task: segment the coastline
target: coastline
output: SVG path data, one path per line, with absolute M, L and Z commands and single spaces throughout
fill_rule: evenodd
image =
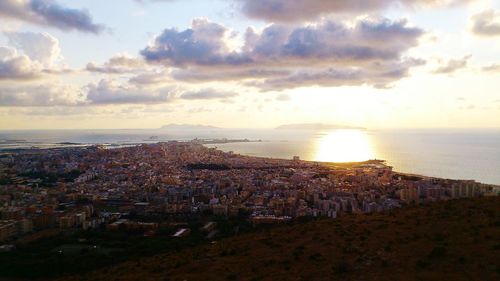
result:
M 222 152 L 227 153 L 226 151 L 212 145 L 238 143 L 265 143 L 265 140 L 233 139 L 200 139 L 196 138 L 191 140 L 175 140 L 161 141 L 153 140 L 148 142 L 122 143 L 123 144 L 115 143 L 86 143 L 64 142 L 49 144 L 45 143 L 46 148 L 42 146 L 38 147 L 37 146 L 17 148 L 0 148 L 0 156 L 13 153 L 28 152 L 34 152 L 38 153 L 46 151 L 54 151 L 70 149 L 82 149 L 96 147 L 108 149 L 114 149 L 136 147 L 144 145 L 156 145 L 166 143 L 175 143 L 198 144 L 210 149 L 214 148 Z M 334 162 L 305 160 L 301 159 L 297 161 L 334 168 L 352 168 L 358 166 L 369 164 L 381 165 L 393 169 L 393 167 L 387 164 L 387 160 L 381 159 L 369 159 L 364 161 L 346 162 Z M 475 179 L 457 179 L 445 177 L 433 176 L 397 170 L 393 171 L 401 176 L 410 177 L 415 177 L 428 180 L 432 179 L 470 182 L 474 182 L 500 188 L 500 184 L 483 183 Z M 258 159 L 265 159 L 281 161 L 288 161 L 292 159 L 266 156 L 259 156 L 248 154 L 229 151 L 229 153 L 233 153 L 244 157 L 248 157 Z M 32 143 L 22 139 L 21 143 Z

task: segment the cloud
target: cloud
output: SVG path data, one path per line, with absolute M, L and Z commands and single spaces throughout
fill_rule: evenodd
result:
M 41 25 L 51 26 L 65 31 L 76 30 L 84 32 L 97 34 L 104 30 L 104 26 L 99 24 L 94 23 L 88 11 L 69 8 L 63 6 L 52 0 L 2 0 L 0 3 L 0 16 Z
M 274 69 L 244 68 L 238 68 L 220 68 L 209 71 L 205 68 L 192 68 L 185 70 L 174 70 L 171 74 L 172 78 L 178 80 L 195 83 L 199 82 L 214 81 L 228 81 L 252 79 L 275 77 L 280 77 L 290 75 L 293 71 L 286 69 L 281 70 L 279 69 Z
M 83 87 L 67 85 L 58 82 L 50 81 L 46 81 L 38 83 L 25 83 L 21 84 L 11 83 L 6 83 L 0 84 L 0 107 L 10 106 L 15 107 L 55 107 L 76 106 L 83 107 L 105 105 L 124 105 L 128 104 L 147 105 L 165 104 L 175 102 L 201 100 L 212 100 L 229 101 L 238 94 L 222 90 L 210 88 L 197 90 L 195 91 L 188 88 L 173 86 L 168 86 L 157 88 L 144 87 L 128 83 L 122 83 L 117 80 L 102 79 L 97 83 L 91 83 Z
M 490 10 L 486 10 L 473 16 L 471 19 L 473 24 L 472 28 L 472 32 L 477 35 L 484 36 L 500 36 L 500 11 Z
M 181 32 L 175 29 L 165 29 L 162 34 L 157 37 L 152 45 L 141 51 L 141 53 L 148 62 L 159 62 L 175 66 L 184 66 L 189 64 L 210 65 L 218 64 L 229 65 L 235 65 L 245 63 L 246 59 L 230 51 L 225 41 L 228 31 L 225 27 L 216 23 L 209 22 L 205 19 L 195 19 L 192 24 L 192 28 L 186 30 Z
M 167 29 L 141 52 L 147 62 L 153 64 L 159 64 L 175 68 L 172 72 L 172 77 L 179 80 L 195 82 L 230 80 L 238 81 L 249 80 L 253 86 L 270 84 L 268 83 L 258 83 L 257 79 L 273 79 L 274 85 L 279 81 L 301 81 L 301 83 L 289 83 L 290 86 L 306 86 L 308 82 L 315 85 L 319 80 L 322 84 L 340 84 L 341 80 L 350 81 L 357 78 L 358 82 L 376 85 L 397 80 L 405 76 L 394 73 L 407 74 L 408 68 L 419 64 L 412 64 L 402 60 L 402 55 L 411 48 L 418 45 L 418 40 L 424 33 L 421 29 L 409 26 L 405 20 L 395 21 L 365 18 L 357 21 L 352 25 L 329 20 L 313 24 L 295 26 L 276 24 L 270 25 L 260 31 L 249 28 L 244 35 L 242 48 L 232 48 L 227 36 L 235 33 L 223 26 L 203 20 L 195 20 L 191 28 L 181 31 L 174 29 Z M 304 73 L 316 69 L 328 70 L 329 74 L 321 76 L 314 80 L 311 75 L 304 77 Z M 378 73 L 365 80 L 362 75 L 369 72 L 361 70 L 368 66 L 379 66 Z M 336 75 L 332 75 L 331 69 L 335 69 Z M 327 83 L 329 78 L 336 83 Z M 356 71 L 356 76 L 348 74 Z M 298 80 L 297 75 L 303 77 Z
M 180 98 L 186 100 L 203 100 L 222 99 L 226 99 L 234 97 L 238 96 L 237 95 L 237 94 L 232 92 L 228 92 L 212 89 L 204 89 L 202 90 L 187 92 L 181 95 Z
M 171 82 L 171 78 L 169 74 L 170 73 L 162 72 L 154 72 L 150 73 L 143 73 L 133 77 L 129 79 L 129 82 L 133 84 L 140 85 L 155 85 L 164 83 Z
M 85 101 L 81 104 L 90 105 L 123 104 L 161 104 L 174 102 L 182 100 L 227 100 L 238 95 L 235 93 L 210 88 L 193 91 L 183 88 L 169 86 L 160 88 L 146 88 L 129 84 L 122 84 L 114 80 L 107 80 L 103 79 L 97 84 L 91 84 L 87 86 L 87 93 Z
M 43 68 L 41 64 L 37 62 L 32 60 L 26 55 L 19 53 L 16 49 L 4 46 L 0 46 L 0 80 L 30 80 L 38 78 L 42 75 L 42 70 Z
M 467 55 L 469 56 L 466 56 L 461 59 L 451 59 L 446 62 L 441 66 L 434 70 L 433 72 L 437 74 L 448 74 L 453 73 L 459 70 L 467 67 L 468 61 L 471 57 L 471 55 Z
M 139 3 L 155 2 L 173 2 L 178 0 L 132 0 Z
M 54 37 L 47 33 L 21 32 L 6 32 L 4 33 L 9 40 L 9 44 L 22 51 L 31 59 L 47 66 L 51 66 L 55 61 L 61 58 L 61 51 L 59 45 L 59 41 Z
M 29 85 L 0 86 L 0 106 L 30 106 L 34 107 L 43 106 L 73 106 L 82 104 L 83 96 L 81 89 L 56 83 L 47 83 L 43 84 Z
M 96 105 L 109 104 L 148 104 L 165 103 L 169 102 L 173 99 L 176 92 L 175 88 L 152 89 L 148 89 L 127 85 L 122 85 L 112 80 L 106 80 L 102 79 L 98 84 L 89 84 L 88 86 L 87 103 Z
M 332 21 L 325 21 L 315 25 L 299 26 L 294 28 L 283 25 L 272 25 L 265 28 L 262 32 L 258 33 L 252 29 L 247 29 L 245 44 L 242 50 L 238 51 L 231 50 L 224 39 L 225 35 L 229 30 L 220 25 L 203 20 L 195 20 L 192 27 L 184 31 L 178 31 L 174 29 L 168 29 L 155 39 L 154 44 L 145 48 L 141 53 L 148 62 L 164 64 L 170 66 L 227 66 L 284 64 L 292 64 L 306 60 L 318 64 L 323 64 L 331 62 L 397 58 L 404 51 L 417 45 L 417 39 L 424 33 L 420 29 L 407 26 L 407 22 L 403 20 L 394 22 L 386 19 L 365 19 L 357 22 L 354 27 Z
M 490 65 L 482 67 L 482 70 L 486 72 L 500 72 L 500 64 L 490 64 Z
M 4 32 L 10 46 L 0 46 L 0 80 L 31 80 L 41 78 L 48 74 L 60 74 L 74 71 L 55 64 L 62 58 L 58 40 L 54 37 L 47 33 L 19 32 Z
M 360 67 L 342 68 L 337 69 L 333 68 L 300 70 L 289 76 L 280 78 L 266 79 L 262 81 L 248 83 L 247 86 L 253 86 L 265 91 L 284 90 L 284 89 L 309 86 L 339 87 L 340 86 L 353 86 L 370 85 L 376 88 L 384 89 L 389 88 L 391 83 L 408 76 L 410 68 L 425 64 L 423 60 L 409 59 L 405 61 L 392 63 L 383 63 L 377 62 Z
M 86 70 L 90 72 L 104 73 L 109 74 L 119 74 L 139 71 L 145 65 L 142 59 L 132 57 L 126 54 L 118 54 L 111 58 L 101 66 L 97 65 L 95 62 L 91 62 L 86 65 Z
M 316 19 L 320 16 L 332 14 L 354 14 L 365 13 L 384 10 L 393 7 L 405 7 L 414 8 L 434 6 L 446 6 L 460 4 L 473 1 L 465 0 L 368 0 L 294 0 L 236 0 L 240 5 L 241 10 L 247 17 L 273 22 L 292 22 Z

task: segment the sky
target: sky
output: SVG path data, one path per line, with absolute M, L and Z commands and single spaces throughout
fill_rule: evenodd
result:
M 235 128 L 268 128 L 291 123 L 324 123 L 379 128 L 500 128 L 500 1 L 488 0 L 176 0 L 1 0 L 0 8 L 0 130 L 25 129 L 77 129 L 156 128 L 169 123 L 198 124 Z

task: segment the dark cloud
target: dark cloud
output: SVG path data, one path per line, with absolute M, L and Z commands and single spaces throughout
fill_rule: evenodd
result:
M 288 26 L 276 25 L 267 26 L 260 34 L 251 29 L 247 30 L 245 45 L 241 51 L 230 51 L 228 44 L 225 40 L 225 34 L 230 31 L 223 26 L 203 20 L 194 20 L 192 28 L 182 31 L 168 29 L 155 39 L 154 43 L 141 52 L 145 59 L 150 62 L 164 64 L 170 66 L 187 66 L 191 65 L 204 66 L 233 66 L 283 64 L 294 64 L 300 61 L 306 61 L 317 63 L 379 59 L 391 59 L 399 57 L 401 53 L 412 47 L 417 45 L 417 39 L 424 33 L 420 29 L 406 26 L 406 21 L 372 20 L 366 19 L 357 22 L 354 27 L 349 27 L 344 24 L 331 21 L 326 21 L 316 25 L 301 26 L 294 28 Z
M 471 54 L 460 59 L 451 59 L 447 61 L 441 66 L 434 70 L 433 72 L 437 74 L 448 74 L 453 73 L 459 70 L 467 67 L 468 61 L 471 57 Z
M 474 1 L 472 0 L 368 0 L 292 0 L 235 0 L 239 2 L 242 12 L 249 17 L 274 22 L 290 22 L 317 19 L 319 16 L 333 14 L 356 14 L 383 10 L 392 7 L 402 7 L 417 8 L 427 6 L 445 6 L 459 4 Z
M 296 26 L 272 24 L 261 31 L 256 31 L 250 28 L 245 33 L 243 47 L 236 50 L 229 48 L 228 36 L 231 32 L 223 26 L 203 20 L 195 20 L 191 28 L 183 31 L 168 29 L 155 39 L 152 45 L 143 50 L 142 54 L 148 63 L 159 64 L 178 69 L 171 72 L 174 79 L 193 82 L 214 80 L 219 81 L 232 80 L 236 81 L 266 79 L 265 83 L 250 81 L 251 85 L 265 85 L 272 81 L 302 81 L 305 87 L 309 81 L 313 84 L 337 84 L 343 80 L 348 82 L 374 85 L 398 80 L 406 75 L 409 67 L 414 66 L 402 60 L 402 55 L 411 48 L 417 46 L 419 37 L 424 33 L 421 29 L 408 26 L 406 21 L 392 21 L 385 19 L 362 19 L 351 26 L 340 22 L 326 21 L 315 24 Z M 380 67 L 377 74 L 369 77 L 363 77 L 368 72 L 361 69 L 375 65 Z M 322 73 L 311 73 L 311 68 L 320 69 Z M 326 83 L 330 79 L 335 83 Z M 288 83 L 291 87 L 297 83 Z
M 75 30 L 97 34 L 104 30 L 104 26 L 94 23 L 88 11 L 65 7 L 52 0 L 2 0 L 0 3 L 0 16 L 38 24 L 51 26 L 63 30 Z
M 228 30 L 224 26 L 214 23 L 209 22 L 204 19 L 198 19 L 193 21 L 192 28 L 183 31 L 179 31 L 175 29 L 165 29 L 162 34 L 156 37 L 154 44 L 141 51 L 141 53 L 148 62 L 159 62 L 175 66 L 184 66 L 189 64 L 210 65 L 218 64 L 231 65 L 235 65 L 248 62 L 246 58 L 240 56 L 239 54 L 231 52 L 224 40 Z
M 472 19 L 473 25 L 472 30 L 475 34 L 483 36 L 500 36 L 500 12 L 493 10 L 487 10 L 473 16 Z

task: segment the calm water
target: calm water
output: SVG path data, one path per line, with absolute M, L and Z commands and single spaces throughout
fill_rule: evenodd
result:
M 385 160 L 399 171 L 441 177 L 460 179 L 474 179 L 485 183 L 500 184 L 500 130 L 365 130 L 337 130 L 318 132 L 305 131 L 263 130 L 209 130 L 200 132 L 186 131 L 174 133 L 160 130 L 100 130 L 78 131 L 0 131 L 0 148 L 31 147 L 31 146 L 44 147 L 62 146 L 58 143 L 66 142 L 88 144 L 104 143 L 111 144 L 122 144 L 145 143 L 170 140 L 187 140 L 195 138 L 246 138 L 254 140 L 262 139 L 262 142 L 217 144 L 218 149 L 250 155 L 280 158 L 291 158 L 296 155 L 306 160 L 339 162 L 358 161 L 376 158 Z

